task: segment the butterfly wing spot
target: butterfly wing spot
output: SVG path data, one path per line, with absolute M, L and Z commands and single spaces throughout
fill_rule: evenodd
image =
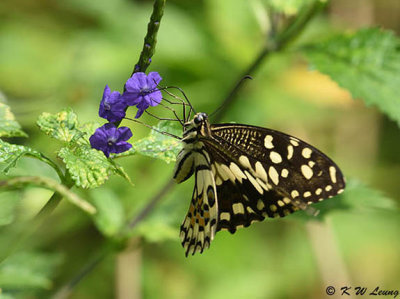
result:
M 321 188 L 317 188 L 317 190 L 315 192 L 316 195 L 320 195 L 322 193 L 322 189 Z
M 290 143 L 294 146 L 299 146 L 299 142 L 295 139 L 291 137 L 290 138 Z
M 276 212 L 278 208 L 277 207 L 276 205 L 272 204 L 269 206 L 269 208 L 272 212 Z
M 275 168 L 276 167 L 270 166 L 269 169 L 269 173 L 268 171 L 269 176 L 274 184 L 277 185 L 279 184 L 279 177 L 278 173 Z
M 237 165 L 233 162 L 231 162 L 230 165 L 230 169 L 231 171 L 239 182 L 240 183 L 242 183 L 242 179 L 246 179 L 246 176 Z
M 330 166 L 329 169 L 330 176 L 331 180 L 334 184 L 337 182 L 336 173 L 336 168 L 334 166 Z
M 291 196 L 293 199 L 299 196 L 299 192 L 297 190 L 293 190 L 291 193 Z
M 313 175 L 313 171 L 312 170 L 308 165 L 304 164 L 301 167 L 301 171 L 303 175 L 307 180 L 311 179 Z
M 267 149 L 271 149 L 275 147 L 274 146 L 272 142 L 273 138 L 273 136 L 271 135 L 266 135 L 264 139 L 264 145 Z
M 257 201 L 257 208 L 260 212 L 261 211 L 263 210 L 265 206 L 264 202 L 260 199 Z
M 246 170 L 244 172 L 250 182 L 259 193 L 262 194 L 264 193 L 263 189 L 261 187 L 251 174 Z
M 243 155 L 242 154 L 239 158 L 239 161 L 242 166 L 248 169 L 251 169 L 252 168 L 249 160 L 248 157 L 247 157 Z
M 293 156 L 293 154 L 294 150 L 292 145 L 288 145 L 287 148 L 287 153 L 288 151 L 287 155 L 287 159 L 290 160 Z
M 220 215 L 220 220 L 223 220 L 230 221 L 230 213 L 226 212 L 222 212 Z
M 305 198 L 309 197 L 313 194 L 309 191 L 306 191 L 303 195 Z
M 244 209 L 243 204 L 239 202 L 240 203 L 236 203 L 232 205 L 232 207 L 234 214 L 244 214 Z
M 302 152 L 302 156 L 307 159 L 311 158 L 312 150 L 310 148 L 304 147 L 306 148 L 303 148 Z
M 283 170 L 282 168 L 281 175 L 283 178 L 287 178 L 289 173 L 289 171 L 288 170 L 284 168 Z
M 325 188 L 325 190 L 329 192 L 331 189 L 332 191 L 332 186 L 331 185 L 327 185 Z
M 271 151 L 270 154 L 270 158 L 273 163 L 278 164 L 282 162 L 282 158 L 280 154 L 274 151 Z
M 258 160 L 255 165 L 255 171 L 258 177 L 266 183 L 268 183 L 268 179 L 267 174 L 264 168 L 260 162 Z

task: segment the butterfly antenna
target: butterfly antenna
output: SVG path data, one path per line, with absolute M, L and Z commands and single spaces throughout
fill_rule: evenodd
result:
M 190 108 L 188 115 L 188 118 L 184 120 L 186 121 L 189 119 L 190 119 L 192 111 L 195 113 L 197 113 L 196 112 L 189 100 L 185 93 L 181 88 L 174 86 L 167 86 L 163 88 L 167 93 L 168 94 L 172 97 L 179 100 L 183 100 L 182 99 L 171 93 L 166 89 L 177 89 L 182 94 Z
M 225 101 L 212 113 L 208 116 L 210 117 L 214 115 L 218 112 L 228 103 L 228 99 L 230 99 L 233 94 L 239 89 L 244 82 L 245 80 L 250 79 L 254 79 L 249 75 L 244 75 L 246 76 L 242 77 L 232 90 Z
M 159 133 L 164 135 L 169 136 L 176 139 L 181 140 L 182 138 L 178 136 L 167 132 L 161 131 L 154 127 L 146 124 L 136 119 L 133 119 L 126 117 L 124 119 L 130 120 L 134 122 L 138 123 L 147 127 Z

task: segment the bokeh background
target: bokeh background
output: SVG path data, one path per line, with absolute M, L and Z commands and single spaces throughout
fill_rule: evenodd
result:
M 248 81 L 223 120 L 262 126 L 286 132 L 305 140 L 327 153 L 341 167 L 349 182 L 347 191 L 322 206 L 323 216 L 317 219 L 298 213 L 282 219 L 270 219 L 234 233 L 220 232 L 207 252 L 186 259 L 179 240 L 179 226 L 188 208 L 193 186 L 193 180 L 173 188 L 134 231 L 128 247 L 108 255 L 66 293 L 73 298 L 325 298 L 325 287 L 332 285 L 338 290 L 344 286 L 400 290 L 400 221 L 398 205 L 400 198 L 400 133 L 398 125 L 373 107 L 366 107 L 363 101 L 354 99 L 327 76 L 310 69 L 306 58 L 291 48 L 340 32 L 351 32 L 363 27 L 378 26 L 400 33 L 400 2 L 396 0 L 332 0 L 327 9 L 310 24 L 298 40 L 286 51 L 273 54 L 264 61 L 252 81 Z M 82 121 L 98 120 L 98 107 L 105 84 L 120 92 L 139 57 L 153 1 L 57 0 L 1 0 L 0 6 L 0 89 L 2 100 L 7 102 L 29 136 L 12 141 L 31 146 L 53 157 L 60 144 L 41 133 L 34 123 L 42 111 L 55 113 L 64 107 L 72 107 Z M 98 203 L 109 213 L 100 220 L 89 216 L 67 202 L 63 202 L 41 226 L 22 242 L 18 249 L 0 265 L 0 298 L 46 298 L 56 294 L 60 298 L 66 298 L 60 290 L 78 276 L 83 267 L 113 242 L 113 235 L 126 220 L 134 217 L 171 177 L 173 164 L 139 155 L 119 160 L 135 183 L 133 187 L 119 177 L 112 177 L 105 185 L 93 190 L 74 190 L 87 200 Z M 242 72 L 261 49 L 265 25 L 262 1 L 218 0 L 187 1 L 172 0 L 167 2 L 159 33 L 157 47 L 149 71 L 158 71 L 164 79 L 162 84 L 180 86 L 198 111 L 210 113 L 218 107 Z M 28 222 L 48 200 L 53 192 L 37 188 L 28 188 L 15 192 L 1 192 L 0 199 L 10 208 L 1 211 L 0 248 L 3 253 Z M 24 158 L 10 175 L 34 174 L 56 178 L 54 171 L 34 159 Z M 148 128 L 123 122 L 132 128 L 135 140 L 148 135 Z M 295 14 L 290 3 L 296 1 L 287 1 L 287 14 Z M 144 115 L 143 121 L 155 125 L 154 119 Z

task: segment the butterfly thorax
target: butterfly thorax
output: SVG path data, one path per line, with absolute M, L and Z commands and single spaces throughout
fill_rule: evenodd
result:
M 198 141 L 199 138 L 204 137 L 208 137 L 211 135 L 210 124 L 208 120 L 208 115 L 205 113 L 197 113 L 192 120 L 184 124 L 184 128 L 183 137 L 182 141 L 187 144 L 189 144 Z

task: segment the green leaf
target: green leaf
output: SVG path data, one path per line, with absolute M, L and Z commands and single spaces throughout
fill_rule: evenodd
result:
M 97 213 L 93 217 L 95 223 L 98 228 L 104 235 L 108 236 L 112 236 L 118 233 L 124 224 L 124 211 L 120 201 L 117 195 L 108 189 L 103 188 L 101 189 L 95 189 L 91 190 L 91 194 L 93 199 L 93 203 L 97 209 Z
M 65 142 L 69 142 L 82 136 L 83 133 L 78 129 L 78 122 L 76 114 L 69 108 L 67 108 L 56 114 L 51 114 L 46 112 L 42 113 L 39 117 L 37 123 L 41 130 L 51 137 Z
M 343 193 L 330 199 L 327 199 L 321 202 L 312 205 L 311 207 L 319 211 L 319 215 L 314 218 L 320 220 L 329 214 L 337 211 L 361 213 L 376 213 L 380 211 L 398 212 L 399 209 L 394 200 L 387 197 L 381 192 L 378 190 L 373 189 L 369 187 L 357 180 L 352 179 L 347 182 L 346 188 Z M 311 216 L 306 216 L 307 212 L 296 213 L 295 217 L 309 220 Z
M 28 147 L 20 145 L 11 144 L 0 140 L 0 163 L 4 163 L 6 164 L 2 171 L 7 174 L 8 172 L 11 168 L 16 166 L 16 164 L 20 158 L 26 155 L 35 157 L 39 159 L 43 158 L 42 157 L 41 153 Z
M 174 162 L 178 153 L 181 148 L 181 144 L 180 140 L 167 136 L 152 130 L 149 136 L 142 139 L 134 143 L 132 149 L 128 153 L 136 152 L 143 155 L 164 160 L 166 163 Z M 156 129 L 163 132 L 167 132 L 179 136 L 182 134 L 182 128 L 177 126 L 177 124 L 170 121 L 160 121 L 157 126 Z
M 72 178 L 75 182 L 77 186 L 84 188 L 93 188 L 102 185 L 108 178 L 111 172 L 115 171 L 114 167 L 104 155 L 101 151 L 93 149 L 88 145 L 82 145 L 75 148 L 62 148 L 58 154 L 63 160 Z
M 314 2 L 316 2 L 316 0 L 265 0 L 264 2 L 269 6 L 274 9 L 274 11 L 282 13 L 286 15 L 296 15 L 299 11 L 301 8 Z
M 15 118 L 13 113 L 11 112 L 10 107 L 5 104 L 0 102 L 0 137 L 27 137 L 26 133 L 22 131 L 21 127 L 18 122 L 15 121 Z
M 324 42 L 320 42 L 304 47 L 303 51 L 309 59 L 313 67 L 328 75 L 342 87 L 350 91 L 353 97 L 362 99 L 368 105 L 375 105 L 384 113 L 394 120 L 400 125 L 400 98 L 398 94 L 398 89 L 400 85 L 400 41 L 392 32 L 381 30 L 377 28 L 370 28 L 361 30 L 353 34 L 344 34 L 333 37 Z
M 36 288 L 45 289 L 50 289 L 52 285 L 51 277 L 54 271 L 56 266 L 60 264 L 62 259 L 60 255 L 55 254 L 32 252 L 22 252 L 9 257 L 5 261 L 0 264 L 0 286 L 5 290 L 10 289 L 14 290 L 19 289 L 19 290 Z
M 19 203 L 19 198 L 15 192 L 2 192 L 0 198 L 0 226 L 8 225 L 9 224 L 13 222 L 15 215 L 15 210 L 17 206 Z

